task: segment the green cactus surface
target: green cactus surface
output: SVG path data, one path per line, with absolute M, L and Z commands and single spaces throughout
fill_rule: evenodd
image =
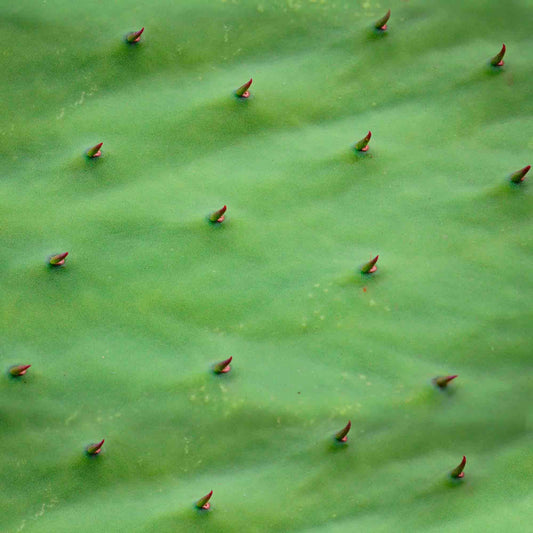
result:
M 513 184 L 509 176 L 532 162 L 532 0 L 497 1 L 183 0 L 128 1 L 4 0 L 0 3 L 1 50 L 0 235 L 1 246 L 0 533 L 161 533 L 522 532 L 532 523 L 531 307 L 532 291 L 532 176 Z M 378 271 L 362 275 L 360 267 L 379 254 Z M 353 145 L 371 130 L 368 152 L 356 152 Z M 231 372 L 215 373 L 212 366 L 231 357 Z M 234 92 L 252 77 L 249 98 L 238 98 Z M 225 220 L 210 224 L 209 216 L 226 204 Z M 391 16 L 384 31 L 373 26 L 390 8 Z M 350 420 L 352 427 L 344 443 L 334 437 Z M 435 386 L 434 377 L 459 375 L 444 387 Z M 504 66 L 489 64 L 505 43 Z M 449 476 L 465 455 L 464 478 Z M 64 265 L 51 266 L 49 258 L 67 252 Z M 87 447 L 106 439 L 99 454 L 88 454 Z M 212 490 L 208 511 L 195 505 Z M 101 156 L 88 158 L 87 151 L 101 143 Z M 32 365 L 16 377 L 10 367 Z M 137 43 L 126 36 L 145 28 Z

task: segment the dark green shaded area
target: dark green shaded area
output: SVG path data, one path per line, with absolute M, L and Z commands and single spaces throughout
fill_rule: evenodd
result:
M 533 47 L 530 32 L 531 2 L 427 2 L 239 1 L 153 2 L 146 4 L 25 0 L 0 6 L 2 94 L 0 158 L 1 365 L 33 364 L 25 377 L 0 379 L 1 532 L 248 532 L 433 531 L 517 531 L 531 521 L 531 295 L 531 176 L 518 188 L 507 183 L 508 175 L 532 161 L 531 92 Z M 446 475 L 466 455 L 465 482 L 452 485 Z M 390 7 L 392 11 L 388 34 L 376 35 L 370 27 Z M 432 376 L 460 374 L 446 392 L 432 388 Z M 236 101 L 231 91 L 253 76 L 250 100 Z M 378 273 L 362 278 L 357 267 L 379 253 Z M 70 251 L 65 268 L 46 268 L 48 254 Z M 233 355 L 231 374 L 213 376 L 211 364 Z M 368 154 L 355 154 L 350 147 L 370 130 L 373 134 Z M 348 446 L 335 446 L 331 437 L 351 419 Z M 211 512 L 196 512 L 194 501 L 214 489 Z M 226 222 L 214 227 L 205 216 L 227 203 Z M 506 42 L 505 68 L 490 69 L 487 63 Z M 101 457 L 86 458 L 85 445 L 106 438 Z M 125 33 L 147 27 L 138 46 L 124 44 Z M 88 161 L 83 152 L 104 141 L 102 158 Z

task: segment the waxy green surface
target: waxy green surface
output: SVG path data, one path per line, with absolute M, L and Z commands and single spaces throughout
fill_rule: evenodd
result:
M 45 2 L 4 0 L 0 6 L 2 94 L 0 125 L 1 365 L 32 364 L 25 377 L 0 380 L 0 532 L 255 532 L 522 531 L 531 521 L 531 425 L 532 176 L 520 186 L 509 186 L 508 175 L 531 163 L 532 1 L 434 2 L 253 1 Z M 504 42 L 507 46 L 504 69 L 492 72 L 486 64 Z M 444 392 L 431 386 L 431 378 L 445 374 L 460 375 Z M 446 474 L 467 456 L 464 482 L 451 483 Z M 391 7 L 388 33 L 377 37 L 370 28 Z M 379 253 L 377 274 L 362 278 L 358 267 Z M 231 373 L 215 376 L 210 365 L 233 355 Z M 46 268 L 47 256 L 69 250 L 64 268 Z M 356 155 L 351 147 L 371 129 L 369 153 Z M 335 446 L 333 435 L 352 420 L 347 446 Z M 239 101 L 231 93 L 253 76 L 249 100 Z M 211 226 L 205 218 L 227 203 L 225 223 Z M 194 503 L 213 488 L 210 512 L 196 511 Z M 100 456 L 88 459 L 83 448 L 106 438 Z M 124 44 L 124 35 L 145 26 L 139 45 Z M 103 141 L 101 158 L 87 161 L 83 153 Z

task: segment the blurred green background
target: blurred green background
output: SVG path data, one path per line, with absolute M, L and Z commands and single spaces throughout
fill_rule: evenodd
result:
M 132 2 L 0 0 L 2 86 L 0 127 L 1 368 L 18 363 L 33 364 L 24 379 L 0 379 L 0 532 L 168 532 L 525 531 L 532 518 L 531 320 L 532 272 L 531 176 L 520 188 L 508 185 L 508 174 L 532 162 L 532 1 L 452 1 L 207 0 Z M 465 454 L 468 460 L 463 484 L 451 485 L 446 475 Z M 363 279 L 357 267 L 379 253 L 378 274 Z M 106 438 L 103 454 L 91 461 L 83 455 L 84 445 Z M 204 217 L 226 203 L 229 209 L 223 225 L 210 226 Z M 432 388 L 432 376 L 460 374 L 446 392 Z M 213 376 L 210 365 L 231 355 L 234 359 L 230 374 Z M 46 269 L 47 255 L 69 250 L 65 268 Z M 352 419 L 347 447 L 334 446 L 330 437 Z M 350 147 L 371 129 L 373 135 L 367 155 L 356 155 Z M 250 100 L 236 101 L 231 91 L 253 76 Z M 390 7 L 389 32 L 377 36 L 370 27 Z M 192 504 L 213 488 L 211 512 L 197 513 Z M 486 64 L 506 44 L 505 68 L 495 71 Z M 122 36 L 145 26 L 139 45 L 126 46 Z M 83 151 L 104 141 L 100 160 L 85 160 Z

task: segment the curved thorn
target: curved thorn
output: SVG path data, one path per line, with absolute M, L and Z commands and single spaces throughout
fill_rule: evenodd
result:
M 208 510 L 210 507 L 209 501 L 213 494 L 213 490 L 210 491 L 210 492 L 196 502 L 196 507 L 200 509 Z
M 527 166 L 513 173 L 510 177 L 510 181 L 517 184 L 523 182 L 527 173 L 528 173 L 531 167 L 531 165 L 527 165 Z
M 86 450 L 88 455 L 95 455 L 99 454 L 104 443 L 105 439 L 103 439 L 98 443 L 94 443 L 87 446 Z
M 213 223 L 220 223 L 224 221 L 224 215 L 227 209 L 228 208 L 225 204 L 222 208 L 212 213 L 209 217 L 209 221 Z
M 379 30 L 384 31 L 388 28 L 387 27 L 386 25 L 391 15 L 391 10 L 389 9 L 388 11 L 383 17 L 376 21 L 374 25 L 375 29 Z
M 247 98 L 251 95 L 250 94 L 248 90 L 250 87 L 252 83 L 252 78 L 250 78 L 250 80 L 241 86 L 235 91 L 235 95 L 240 98 Z
M 347 440 L 347 435 L 350 430 L 351 426 L 351 421 L 348 421 L 347 425 L 345 427 L 335 434 L 335 439 L 340 442 L 346 442 Z
M 227 359 L 215 364 L 213 367 L 213 371 L 218 374 L 221 373 L 226 373 L 230 371 L 231 369 L 230 364 L 232 360 L 232 356 Z
M 356 151 L 361 151 L 366 152 L 368 149 L 368 145 L 372 135 L 370 130 L 367 135 L 362 139 L 356 143 L 354 147 Z
M 101 156 L 101 150 L 100 150 L 103 144 L 103 142 L 100 143 L 87 150 L 86 154 L 88 158 L 96 158 Z
M 490 64 L 493 66 L 497 66 L 499 67 L 504 65 L 503 58 L 505 54 L 506 50 L 506 47 L 504 43 L 499 53 L 490 60 Z
M 12 376 L 17 377 L 23 376 L 31 366 L 32 365 L 17 365 L 10 367 L 9 372 Z
M 434 378 L 433 379 L 433 383 L 439 387 L 442 388 L 446 388 L 449 383 L 453 380 L 459 376 L 457 375 L 451 375 L 447 376 L 438 376 Z
M 126 41 L 129 43 L 135 43 L 139 42 L 140 39 L 143 32 L 145 28 L 143 27 L 141 30 L 128 33 L 126 36 Z
M 374 273 L 377 269 L 376 263 L 377 263 L 379 256 L 379 254 L 372 259 L 368 262 L 361 266 L 361 273 L 366 274 Z
M 60 266 L 64 265 L 66 257 L 67 257 L 69 252 L 59 254 L 55 255 L 49 257 L 49 264 L 52 266 Z
M 455 468 L 450 472 L 450 476 L 455 479 L 460 479 L 464 477 L 464 473 L 463 471 L 465 467 L 466 463 L 466 458 L 467 457 L 463 456 L 461 463 Z

